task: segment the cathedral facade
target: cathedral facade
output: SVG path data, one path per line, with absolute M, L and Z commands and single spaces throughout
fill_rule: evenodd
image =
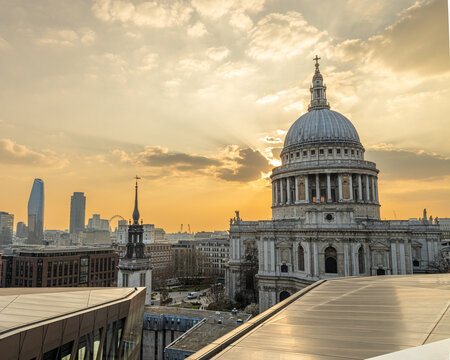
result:
M 243 221 L 238 215 L 230 221 L 230 255 L 226 278 L 226 293 L 232 299 L 239 296 L 250 301 L 259 301 L 260 311 L 265 310 L 303 288 L 320 279 L 344 276 L 366 276 L 410 274 L 428 271 L 430 263 L 438 259 L 440 248 L 440 228 L 425 217 L 420 221 L 386 221 L 380 219 L 380 206 L 378 198 L 378 170 L 375 163 L 365 160 L 365 150 L 353 125 L 345 116 L 330 109 L 326 96 L 326 89 L 316 56 L 315 72 L 312 80 L 310 104 L 306 113 L 296 120 L 287 133 L 281 155 L 282 165 L 272 170 L 272 220 L 254 221 Z

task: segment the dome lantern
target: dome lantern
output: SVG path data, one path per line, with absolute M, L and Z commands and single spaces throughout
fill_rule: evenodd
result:
M 319 109 L 330 109 L 329 103 L 327 102 L 326 95 L 326 87 L 323 83 L 323 78 L 321 72 L 320 74 L 319 65 L 320 65 L 318 61 L 321 58 L 316 55 L 314 59 L 315 63 L 315 73 L 313 77 L 312 84 L 310 88 L 311 96 L 311 102 L 308 107 L 308 111 Z

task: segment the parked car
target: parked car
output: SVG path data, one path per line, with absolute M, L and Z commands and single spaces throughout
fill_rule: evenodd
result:
M 192 292 L 188 293 L 187 299 L 196 299 L 198 295 L 197 292 Z

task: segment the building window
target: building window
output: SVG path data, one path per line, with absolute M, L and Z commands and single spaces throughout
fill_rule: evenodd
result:
M 300 246 L 299 244 L 298 249 L 298 270 L 303 271 L 305 270 L 305 263 L 304 254 L 304 250 L 301 244 Z
M 324 153 L 324 149 L 320 149 L 319 152 L 320 155 L 323 155 Z
M 365 272 L 364 252 L 363 246 L 361 245 L 358 251 L 358 255 L 359 269 L 359 274 L 364 274 Z
M 331 247 L 326 248 L 325 251 L 325 272 L 328 273 L 337 273 L 337 254 L 336 249 L 330 246 Z
M 129 286 L 128 281 L 128 274 L 122 274 L 122 277 L 123 287 L 127 287 Z
M 341 153 L 341 149 L 336 149 L 336 153 L 339 154 Z
M 315 150 L 311 150 L 311 155 L 315 155 Z
M 146 285 L 146 275 L 145 273 L 141 273 L 140 276 L 140 285 L 141 287 L 145 287 Z
M 306 157 L 307 155 L 307 151 L 303 151 L 303 156 Z
M 282 264 L 281 267 L 281 272 L 286 273 L 288 272 L 288 266 L 286 264 Z
M 328 149 L 328 154 L 330 154 L 330 156 L 333 152 L 333 150 L 332 149 Z
M 348 153 L 348 149 L 344 149 L 344 154 L 347 155 Z
M 354 150 L 352 148 L 351 153 L 351 155 L 354 155 Z
M 300 156 L 300 152 L 296 152 L 296 157 L 298 158 Z

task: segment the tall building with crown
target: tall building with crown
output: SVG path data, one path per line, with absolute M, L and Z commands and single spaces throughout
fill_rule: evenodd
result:
M 133 221 L 128 226 L 128 241 L 126 245 L 126 253 L 119 259 L 118 272 L 118 287 L 146 287 L 146 297 L 145 304 L 150 306 L 151 300 L 152 270 L 150 258 L 146 255 L 144 250 L 143 235 L 144 231 L 142 221 L 139 223 L 140 214 L 138 208 L 138 177 L 136 177 L 135 194 L 135 205 L 133 213 Z
M 272 220 L 254 221 L 243 221 L 237 212 L 236 217 L 230 220 L 230 256 L 226 278 L 226 289 L 229 297 L 249 301 L 259 301 L 260 310 L 264 310 L 283 300 L 297 291 L 320 279 L 344 276 L 366 276 L 408 274 L 427 271 L 439 255 L 440 233 L 439 227 L 430 220 L 414 221 L 386 221 L 380 219 L 380 207 L 378 195 L 378 170 L 375 163 L 365 160 L 365 150 L 351 121 L 338 112 L 331 110 L 327 99 L 325 86 L 316 55 L 315 72 L 312 80 L 310 104 L 306 113 L 296 120 L 287 133 L 281 155 L 282 165 L 272 170 Z

